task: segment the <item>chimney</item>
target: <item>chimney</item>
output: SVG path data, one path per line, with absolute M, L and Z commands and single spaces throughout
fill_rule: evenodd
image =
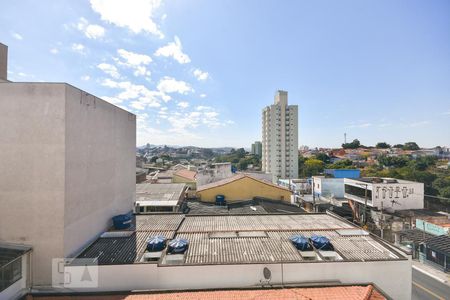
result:
M 0 44 L 0 81 L 7 81 L 7 67 L 8 47 L 5 45 L 1 43 Z

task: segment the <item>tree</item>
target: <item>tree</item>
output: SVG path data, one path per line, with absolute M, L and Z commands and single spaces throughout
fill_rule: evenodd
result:
M 305 169 L 305 163 L 306 159 L 301 155 L 299 155 L 298 158 L 298 171 L 299 177 L 304 177 L 306 176 Z
M 238 169 L 241 170 L 247 170 L 248 166 L 248 162 L 246 158 L 241 158 L 239 161 L 238 165 Z
M 307 159 L 305 162 L 305 175 L 309 177 L 312 176 L 317 175 L 322 172 L 323 172 L 324 168 L 325 165 L 323 161 L 313 158 L 311 159 Z
M 385 142 L 380 142 L 376 144 L 376 148 L 381 149 L 387 149 L 391 147 L 391 145 L 390 145 Z
M 348 159 L 342 159 L 344 160 L 340 160 L 328 166 L 329 169 L 342 169 L 355 168 L 352 166 L 353 164 L 352 160 Z
M 345 149 L 356 149 L 360 147 L 361 145 L 359 140 L 358 139 L 354 139 L 351 143 L 346 143 L 342 144 L 342 147 Z
M 409 142 L 405 143 L 402 149 L 405 150 L 420 150 L 420 148 L 417 143 L 413 142 Z
M 394 148 L 403 149 L 403 146 L 405 145 L 401 144 L 397 144 L 392 147 Z
M 400 168 L 406 166 L 409 160 L 406 156 L 397 156 L 391 157 L 393 156 L 379 155 L 377 159 L 379 164 L 386 167 L 391 167 Z
M 448 186 L 440 190 L 439 191 L 439 196 L 446 198 L 449 198 L 450 200 L 450 186 Z
M 330 163 L 330 157 L 325 153 L 317 153 L 319 154 L 315 155 L 316 159 L 323 161 L 326 164 Z

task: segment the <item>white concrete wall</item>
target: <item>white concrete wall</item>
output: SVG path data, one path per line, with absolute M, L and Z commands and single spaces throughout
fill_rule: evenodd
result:
M 37 286 L 51 285 L 51 260 L 68 256 L 88 243 L 110 224 L 111 217 L 117 214 L 131 211 L 135 196 L 135 116 L 102 100 L 93 97 L 66 84 L 32 83 L 0 83 L 0 160 L 0 236 L 0 241 L 31 245 L 33 249 L 33 284 Z
M 111 217 L 118 214 L 126 213 L 132 210 L 135 199 L 135 164 L 136 126 L 134 115 L 122 109 L 73 87 L 67 85 L 66 96 L 66 153 L 65 180 L 64 257 L 70 256 L 111 225 Z
M 42 284 L 51 280 L 51 258 L 63 256 L 64 197 L 65 174 L 64 170 L 65 160 L 65 106 L 64 102 L 65 88 L 64 84 L 30 83 L 0 83 L 0 199 L 0 241 L 21 244 L 32 245 L 34 251 L 33 256 L 34 284 Z
M 374 206 L 380 209 L 383 201 L 383 208 L 389 210 L 396 211 L 394 210 L 415 209 L 424 209 L 424 184 L 416 182 L 404 182 L 400 181 L 399 183 L 391 184 L 373 184 L 372 191 L 372 201 Z
M 367 183 L 367 189 L 372 192 L 372 196 L 368 202 L 369 206 L 381 209 L 381 204 L 383 201 L 383 209 L 390 211 L 409 209 L 424 209 L 424 185 L 423 183 L 400 180 L 396 183 Z M 364 189 L 366 188 L 366 184 L 358 181 L 345 178 L 344 183 Z M 364 198 L 355 196 L 345 193 L 345 197 L 364 204 Z
M 339 281 L 346 284 L 373 283 L 394 299 L 406 300 L 411 298 L 411 260 L 401 261 L 353 262 L 300 263 L 276 264 L 209 265 L 201 266 L 171 266 L 159 267 L 155 264 L 146 264 L 99 266 L 99 287 L 93 290 L 102 291 L 114 291 L 160 289 L 174 290 L 191 289 L 245 288 L 259 286 L 264 279 L 263 274 L 264 267 L 270 268 L 272 275 L 271 284 L 277 285 L 282 283 L 282 276 L 284 284 L 292 284 L 333 281 Z M 72 268 L 84 268 L 82 267 L 66 267 L 66 272 L 73 272 Z

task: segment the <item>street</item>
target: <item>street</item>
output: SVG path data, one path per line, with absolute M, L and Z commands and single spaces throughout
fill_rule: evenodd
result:
M 450 299 L 450 287 L 447 285 L 414 269 L 412 271 L 412 300 L 423 300 Z

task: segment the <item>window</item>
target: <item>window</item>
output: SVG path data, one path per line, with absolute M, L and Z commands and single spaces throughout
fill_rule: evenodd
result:
M 366 188 L 349 185 L 346 184 L 345 187 L 345 193 L 347 193 L 361 198 L 365 198 L 365 196 Z M 371 202 L 372 196 L 372 191 L 368 189 L 367 190 L 367 197 Z
M 22 257 L 21 257 L 16 258 L 16 259 L 0 268 L 0 292 L 12 285 L 14 283 L 22 278 Z

